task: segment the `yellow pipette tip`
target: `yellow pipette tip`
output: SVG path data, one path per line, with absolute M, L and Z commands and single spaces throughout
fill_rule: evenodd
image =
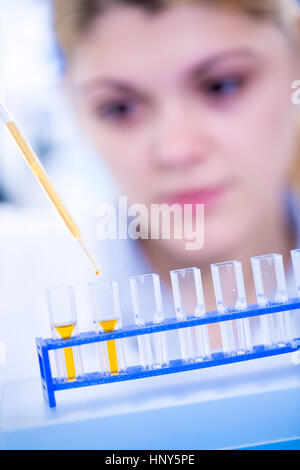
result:
M 98 266 L 94 259 L 91 255 L 89 251 L 87 249 L 81 238 L 78 238 L 77 240 L 88 258 L 90 262 L 94 268 L 94 273 L 95 271 L 96 276 L 98 276 L 102 273 L 102 269 L 98 267 Z

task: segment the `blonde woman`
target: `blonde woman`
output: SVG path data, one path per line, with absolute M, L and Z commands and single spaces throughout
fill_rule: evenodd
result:
M 128 275 L 156 271 L 168 288 L 170 269 L 197 265 L 201 268 L 207 309 L 215 309 L 209 264 L 237 258 L 243 262 L 248 302 L 256 302 L 249 260 L 251 256 L 276 252 L 282 253 L 289 273 L 290 249 L 300 246 L 299 213 L 296 191 L 299 162 L 299 146 L 298 107 L 292 102 L 293 84 L 300 76 L 300 70 L 297 2 L 290 0 L 173 0 L 110 0 L 56 0 L 54 4 L 57 36 L 66 58 L 66 81 L 70 97 L 84 129 L 113 172 L 122 194 L 128 196 L 128 203 L 141 203 L 150 209 L 151 204 L 205 204 L 205 236 L 202 250 L 186 250 L 186 240 L 141 239 L 134 242 L 112 241 L 110 249 L 103 249 L 101 256 L 106 276 L 127 282 Z
M 127 197 L 128 204 L 139 203 L 150 210 L 153 204 L 205 206 L 205 234 L 203 248 L 187 251 L 185 239 L 142 238 L 99 241 L 99 261 L 103 269 L 103 277 L 120 280 L 123 321 L 133 322 L 128 280 L 129 275 L 156 271 L 161 276 L 166 316 L 174 316 L 169 274 L 170 269 L 198 266 L 201 270 L 207 310 L 215 309 L 210 267 L 211 263 L 237 259 L 242 261 L 248 302 L 256 302 L 249 257 L 278 251 L 283 255 L 291 293 L 290 249 L 300 247 L 300 206 L 298 200 L 300 146 L 297 105 L 293 103 L 294 83 L 300 79 L 298 2 L 290 0 L 55 0 L 53 4 L 57 36 L 66 59 L 65 83 L 78 118 L 94 146 L 107 162 L 118 183 L 120 194 Z M 297 381 L 290 369 L 284 374 L 276 367 L 268 374 L 264 374 L 264 362 L 258 366 L 254 363 L 242 373 L 242 385 L 230 396 L 235 377 L 232 369 L 224 382 L 219 368 L 212 375 L 198 376 L 196 385 L 190 382 L 187 374 L 168 377 L 154 387 L 154 403 L 150 390 L 143 402 L 144 387 L 139 389 L 138 413 L 126 413 L 127 426 L 110 425 L 115 440 L 120 428 L 126 442 L 138 442 L 155 448 L 171 442 L 167 448 L 177 448 L 191 436 L 190 448 L 212 447 L 212 436 L 218 447 L 234 446 L 234 434 L 238 435 L 237 442 L 253 442 L 299 436 L 297 421 Z M 85 282 L 87 275 L 71 250 L 67 233 L 65 243 L 49 234 L 45 224 L 46 238 L 27 216 L 21 223 L 22 230 L 16 230 L 15 219 L 11 220 L 12 230 L 7 233 L 1 227 L 0 235 L 2 276 L 0 285 L 1 311 L 1 338 L 8 341 L 6 370 L 15 380 L 32 367 L 39 374 L 33 336 L 45 336 L 41 326 L 48 319 L 41 312 L 45 286 L 59 282 L 59 272 L 50 276 L 49 267 L 53 259 L 58 271 L 64 271 L 65 265 Z M 119 445 L 110 436 L 109 426 L 102 433 L 100 424 L 98 433 L 86 433 L 89 445 Z M 109 401 L 98 396 L 88 407 L 96 427 L 97 411 Z M 134 411 L 134 393 L 126 389 L 124 408 Z M 181 403 L 192 406 L 200 387 L 205 400 L 194 407 L 184 406 L 177 412 Z M 113 408 L 114 420 L 120 397 L 117 389 L 108 410 Z M 38 255 L 33 235 L 35 231 L 45 242 Z M 53 444 L 60 435 L 51 415 L 53 436 L 47 440 Z M 220 345 L 219 333 L 213 329 L 210 333 L 211 345 Z M 183 384 L 177 397 L 174 389 L 163 386 L 177 381 Z M 154 415 L 140 413 L 144 404 L 156 410 Z M 156 406 L 161 398 L 161 406 L 172 404 L 160 413 Z M 147 444 L 143 438 L 147 432 L 153 434 Z M 273 380 L 281 382 L 279 392 L 275 389 Z M 71 402 L 67 418 L 72 419 Z M 56 256 L 58 246 L 61 250 L 61 257 Z M 144 420 L 139 427 L 138 414 Z M 60 445 L 69 440 L 64 435 Z M 86 314 L 86 303 L 81 310 Z M 192 392 L 190 403 L 188 389 Z

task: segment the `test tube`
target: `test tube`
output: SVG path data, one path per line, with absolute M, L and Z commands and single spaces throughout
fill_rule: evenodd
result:
M 212 264 L 211 268 L 218 313 L 222 314 L 229 313 L 231 309 L 238 310 L 245 310 L 247 306 L 242 267 L 241 261 L 234 261 Z M 224 353 L 244 353 L 252 349 L 250 326 L 248 318 L 238 319 L 239 320 L 220 322 L 220 326 Z
M 260 256 L 252 257 L 251 261 L 255 285 L 257 300 L 258 305 L 265 307 L 265 306 L 273 304 L 283 303 L 288 301 L 288 296 L 282 255 L 278 254 L 269 254 Z M 280 346 L 284 345 L 292 339 L 290 311 L 281 313 L 260 315 L 264 345 L 269 345 L 276 344 Z
M 89 284 L 89 289 L 92 311 L 94 327 L 96 332 L 103 332 L 110 333 L 122 327 L 118 283 L 115 281 L 99 280 Z M 96 347 L 99 370 L 99 372 L 105 375 L 117 375 L 121 372 L 125 372 L 126 366 L 124 345 L 122 339 L 116 340 L 109 340 L 105 342 L 96 343 Z
M 170 274 L 177 320 L 184 321 L 188 316 L 205 317 L 205 308 L 202 284 L 200 269 L 193 267 L 176 270 L 172 270 Z M 178 329 L 182 358 L 187 361 L 200 361 L 210 357 L 211 353 L 207 325 L 198 326 Z
M 130 287 L 133 310 L 135 318 L 135 323 L 139 326 L 143 326 L 149 323 L 161 323 L 164 319 L 159 275 L 155 274 L 148 274 L 146 275 L 134 276 L 130 277 Z M 138 335 L 138 344 L 141 366 L 147 369 L 152 368 L 159 368 L 167 365 L 169 363 L 165 333 L 160 332 L 145 335 Z
M 70 339 L 77 331 L 77 316 L 74 290 L 72 286 L 62 286 L 60 287 L 50 288 L 46 290 L 46 294 L 48 305 L 51 327 L 53 337 L 65 340 Z M 55 350 L 55 359 L 58 378 L 65 379 L 69 381 L 74 381 L 78 376 L 82 374 L 82 363 L 80 351 L 78 347 L 67 347 L 67 348 Z
M 298 296 L 300 299 L 300 249 L 296 249 L 291 251 L 291 255 L 294 273 L 296 285 Z

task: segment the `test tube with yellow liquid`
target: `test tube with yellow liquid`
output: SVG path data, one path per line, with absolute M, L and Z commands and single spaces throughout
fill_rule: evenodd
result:
M 89 288 L 94 327 L 96 332 L 101 332 L 110 333 L 122 327 L 118 283 L 115 281 L 100 280 L 95 282 L 89 283 Z M 126 367 L 124 344 L 122 339 L 110 340 L 96 343 L 97 356 L 98 362 L 99 372 L 105 375 L 116 375 L 125 371 Z
M 47 289 L 46 293 L 50 318 L 52 334 L 55 339 L 69 340 L 77 331 L 77 316 L 74 292 L 73 286 L 63 286 L 61 287 Z M 54 351 L 57 377 L 61 379 L 65 379 L 69 381 L 74 381 L 78 376 L 82 374 L 82 363 L 79 347 L 66 347 L 68 348 L 59 349 Z

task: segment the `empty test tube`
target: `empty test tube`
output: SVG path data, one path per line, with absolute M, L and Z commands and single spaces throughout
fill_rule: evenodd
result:
M 122 327 L 118 283 L 115 281 L 100 280 L 95 282 L 89 283 L 89 289 L 92 311 L 94 327 L 96 332 L 112 332 Z M 96 348 L 99 368 L 99 372 L 106 374 L 116 375 L 125 370 L 126 366 L 124 346 L 122 339 L 96 343 Z
M 296 249 L 291 251 L 291 255 L 294 273 L 296 285 L 298 296 L 300 299 L 300 249 Z
M 63 286 L 61 287 L 47 289 L 46 293 L 48 305 L 52 334 L 54 338 L 59 338 L 65 340 L 70 339 L 77 331 L 77 316 L 74 292 L 73 286 Z M 55 350 L 55 359 L 58 378 L 62 378 L 71 381 L 75 380 L 82 372 L 82 363 L 79 347 L 67 347 L 67 348 Z
M 214 288 L 218 312 L 221 314 L 229 313 L 231 309 L 238 310 L 245 310 L 247 306 L 242 267 L 241 262 L 237 261 L 228 261 L 230 262 L 218 263 L 211 265 Z M 239 353 L 243 353 L 252 349 L 250 326 L 248 318 L 238 319 L 239 320 L 220 322 L 221 333 L 224 352 L 229 353 L 235 352 Z
M 287 302 L 288 298 L 282 255 L 278 254 L 270 254 L 250 258 L 251 261 L 258 305 L 263 306 Z M 264 344 L 269 345 L 274 344 L 283 345 L 292 339 L 290 311 L 281 313 L 261 315 L 260 317 Z
M 138 326 L 143 326 L 149 323 L 159 323 L 164 320 L 159 276 L 156 274 L 150 274 L 130 277 L 130 284 L 131 296 L 135 321 Z M 137 335 L 141 365 L 145 368 L 158 368 L 168 364 L 168 357 L 166 341 L 166 337 L 164 332 L 159 332 L 146 335 Z
M 181 321 L 186 320 L 188 316 L 205 317 L 205 308 L 202 284 L 200 269 L 193 267 L 184 269 L 174 270 L 170 272 L 176 315 L 177 319 Z M 187 361 L 199 361 L 205 358 L 210 357 L 211 353 L 207 325 L 198 326 L 178 329 L 182 358 Z

